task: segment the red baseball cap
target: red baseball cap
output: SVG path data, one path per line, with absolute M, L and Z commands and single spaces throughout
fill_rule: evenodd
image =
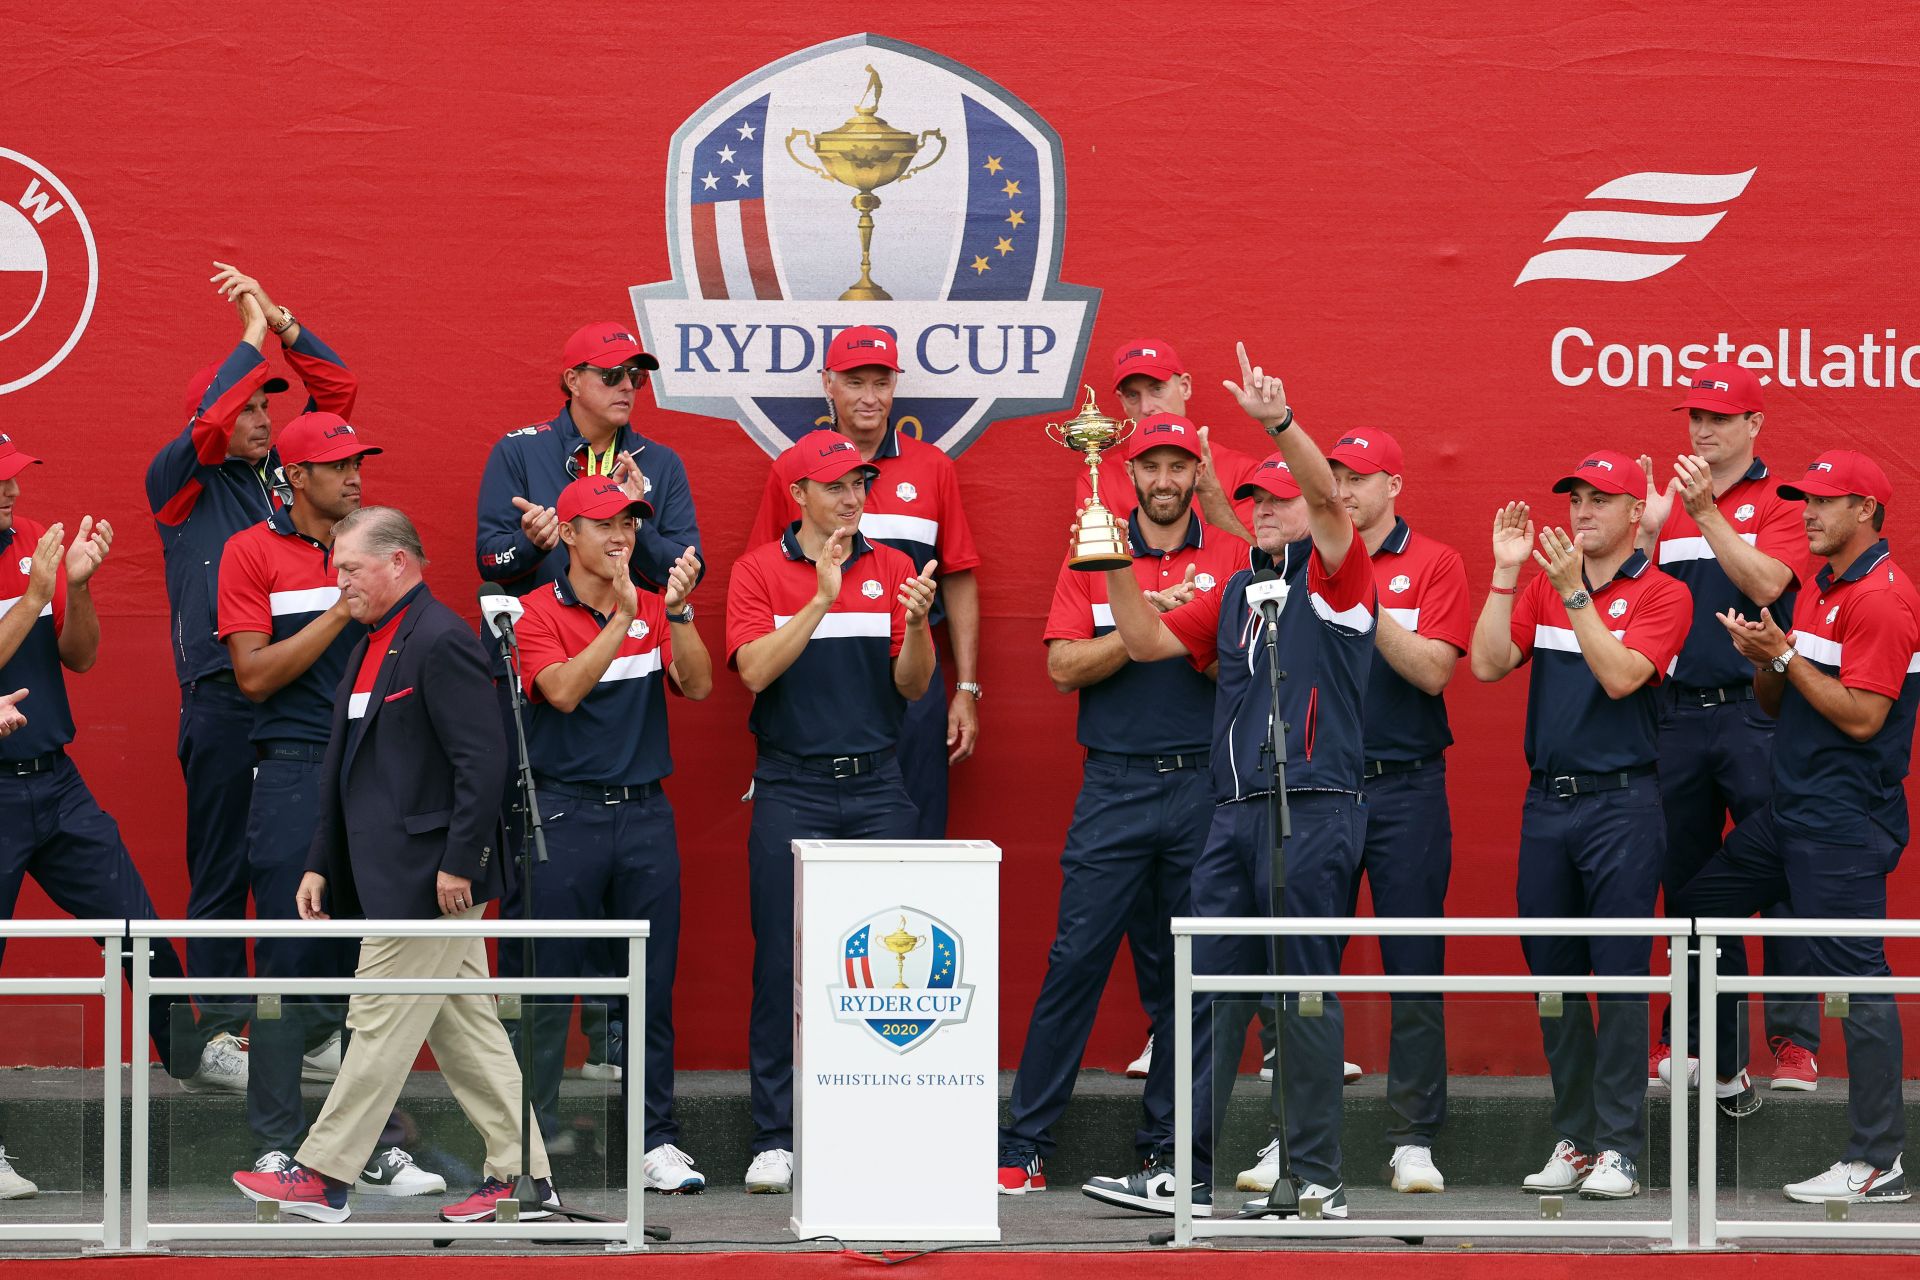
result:
M 1236 488 L 1233 498 L 1240 500 L 1252 497 L 1256 491 L 1264 491 L 1283 499 L 1299 497 L 1302 491 L 1281 454 L 1276 451 L 1260 462 L 1243 483 Z
M 1173 447 L 1187 452 L 1197 458 L 1200 454 L 1197 428 L 1188 418 L 1163 412 L 1150 415 L 1140 421 L 1129 441 L 1126 459 L 1131 460 L 1156 447 Z
M 353 427 L 337 414 L 317 411 L 302 414 L 292 420 L 281 433 L 277 445 L 282 465 L 331 462 L 359 455 L 380 454 L 382 449 L 365 444 Z
M 1759 379 L 1751 370 L 1730 362 L 1707 364 L 1684 378 L 1680 385 L 1688 390 L 1688 395 L 1675 410 L 1697 408 L 1720 414 L 1743 414 L 1763 411 L 1763 401 Z
M 854 470 L 862 470 L 870 481 L 879 475 L 879 468 L 863 459 L 853 441 L 838 432 L 821 429 L 806 434 L 775 461 L 779 471 L 790 483 L 805 479 L 828 483 L 839 480 Z
M 1161 340 L 1152 338 L 1140 338 L 1124 342 L 1114 350 L 1114 381 L 1116 390 L 1125 379 L 1136 374 L 1143 374 L 1159 381 L 1165 381 L 1187 372 L 1177 353 L 1171 345 Z
M 39 464 L 42 460 L 20 452 L 8 434 L 0 434 L 0 481 L 13 479 L 29 465 Z
M 1647 483 L 1645 473 L 1634 459 L 1619 451 L 1601 450 L 1591 453 L 1570 473 L 1557 480 L 1551 490 L 1556 493 L 1568 493 L 1578 483 L 1586 483 L 1603 492 L 1644 498 Z
M 568 484 L 558 496 L 555 506 L 557 519 L 566 523 L 575 518 L 605 519 L 631 508 L 641 518 L 651 518 L 655 511 L 645 499 L 633 499 L 609 475 L 580 476 Z
M 897 337 L 885 330 L 871 325 L 858 325 L 841 331 L 834 336 L 827 346 L 824 357 L 825 370 L 840 371 L 861 367 L 878 366 L 900 371 Z
M 1342 463 L 1358 474 L 1387 473 L 1391 475 L 1403 474 L 1404 466 L 1403 452 L 1395 439 L 1385 431 L 1377 428 L 1369 428 L 1362 432 L 1343 436 L 1327 455 L 1328 461 Z
M 197 372 L 189 382 L 184 403 L 184 412 L 190 417 L 198 412 L 205 395 L 225 361 L 219 360 L 210 363 Z M 262 385 L 261 389 L 271 394 L 286 391 L 290 384 L 285 378 L 275 376 L 267 379 Z
M 659 364 L 657 358 L 646 352 L 628 325 L 613 320 L 588 325 L 576 331 L 568 340 L 563 351 L 562 372 L 585 364 L 607 369 L 631 360 L 648 370 L 658 370 Z
M 1783 482 L 1776 487 L 1779 496 L 1801 502 L 1810 496 L 1832 497 L 1843 496 L 1873 497 L 1883 506 L 1891 501 L 1892 483 L 1882 468 L 1864 454 L 1850 450 L 1830 450 L 1818 456 L 1808 467 L 1804 476 L 1796 482 Z

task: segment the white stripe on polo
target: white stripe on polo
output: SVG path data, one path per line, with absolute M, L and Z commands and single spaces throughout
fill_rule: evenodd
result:
M 288 614 L 313 613 L 323 612 L 332 607 L 342 594 L 337 586 L 327 586 L 291 591 L 275 591 L 270 594 L 270 613 L 276 617 Z
M 1420 611 L 1418 607 L 1408 608 L 1387 607 L 1383 611 L 1397 623 L 1406 629 L 1417 633 L 1419 615 Z
M 603 683 L 642 678 L 659 672 L 662 668 L 661 651 L 657 648 L 640 653 L 621 656 L 612 661 L 597 683 Z
M 1103 627 L 1114 627 L 1115 625 L 1112 607 L 1110 603 L 1096 603 L 1091 606 L 1093 623 L 1096 628 Z
M 1373 629 L 1374 613 L 1372 604 L 1359 604 L 1343 610 L 1336 610 L 1318 592 L 1310 592 L 1311 607 L 1322 620 L 1358 634 L 1363 634 Z
M 1704 535 L 1671 539 L 1661 542 L 1659 548 L 1659 561 L 1661 565 L 1678 562 L 1685 562 L 1717 559 Z M 1750 545 L 1757 545 L 1757 533 L 1739 533 L 1740 539 Z
M 1811 660 L 1838 668 L 1842 663 L 1843 646 L 1840 642 L 1803 631 L 1796 631 L 1793 636 L 1793 644 L 1796 651 Z
M 936 520 L 906 515 L 864 512 L 860 521 L 860 531 L 870 539 L 890 539 L 911 541 L 930 546 L 937 546 L 940 526 Z M 915 566 L 916 570 L 923 566 Z
M 812 639 L 874 638 L 891 638 L 891 613 L 873 612 L 828 613 L 813 631 Z M 776 615 L 773 620 L 776 629 L 791 621 L 792 615 Z

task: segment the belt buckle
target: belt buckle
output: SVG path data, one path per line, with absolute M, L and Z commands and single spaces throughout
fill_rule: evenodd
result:
M 1155 756 L 1155 773 L 1162 774 L 1178 771 L 1183 767 L 1182 761 L 1183 757 L 1177 754 L 1173 756 Z
M 1379 777 L 1384 774 L 1383 761 L 1369 761 L 1363 764 L 1363 781 Z
M 1579 786 L 1580 779 L 1579 775 L 1558 775 L 1549 778 L 1549 789 L 1556 798 L 1573 798 L 1582 793 Z
M 624 787 L 604 787 L 602 801 L 603 805 L 612 806 L 619 804 L 624 798 Z
M 838 781 L 857 776 L 861 773 L 859 756 L 840 756 L 832 758 L 832 777 Z

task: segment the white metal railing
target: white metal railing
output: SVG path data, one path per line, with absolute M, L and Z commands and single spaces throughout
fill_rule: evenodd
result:
M 1716 1247 L 1723 1238 L 1758 1237 L 1827 1240 L 1920 1240 L 1920 1221 L 1854 1218 L 1845 1204 L 1829 1204 L 1825 1220 L 1724 1218 L 1719 1214 L 1716 1139 L 1719 1122 L 1713 1089 L 1707 1086 L 1717 1077 L 1717 995 L 1725 991 L 1752 995 L 1793 994 L 1857 994 L 1920 995 L 1920 978 L 1845 976 L 1788 977 L 1722 974 L 1704 959 L 1718 956 L 1719 939 L 1737 937 L 1843 937 L 1920 938 L 1920 920 L 1807 919 L 1739 919 L 1702 917 L 1694 920 L 1703 956 L 1699 1016 L 1700 1099 L 1699 1242 L 1702 1247 Z
M 0 1226 L 0 1241 L 31 1240 L 66 1240 L 113 1249 L 119 1248 L 121 1225 L 120 1181 L 122 1142 L 120 1105 L 123 1003 L 121 970 L 126 921 L 50 919 L 0 921 L 0 939 L 102 939 L 103 968 L 92 977 L 0 978 L 0 996 L 29 995 L 100 996 L 103 1006 L 103 1038 L 102 1161 L 103 1179 L 102 1210 L 99 1220 L 56 1222 L 14 1221 L 11 1212 Z
M 1675 1026 L 1687 1026 L 1689 994 L 1687 944 L 1693 927 L 1689 919 L 1351 918 L 1176 918 L 1172 922 L 1175 962 L 1175 1192 L 1173 1246 L 1189 1247 L 1197 1237 L 1407 1237 L 1448 1236 L 1568 1238 L 1650 1238 L 1681 1249 L 1688 1244 L 1687 1073 L 1675 1072 L 1669 1141 L 1669 1212 L 1665 1218 L 1611 1219 L 1362 1218 L 1196 1219 L 1193 1212 L 1193 998 L 1196 991 L 1249 994 L 1370 992 L 1399 993 L 1669 994 Z M 1195 975 L 1191 947 L 1195 936 L 1285 937 L 1327 935 L 1374 936 L 1618 936 L 1668 939 L 1671 971 L 1667 977 L 1605 977 L 1590 975 L 1501 975 L 1487 976 Z
M 147 1039 L 148 995 L 395 994 L 424 995 L 625 995 L 630 1002 L 629 1025 L 644 1030 L 647 921 L 373 920 L 308 921 L 251 919 L 235 921 L 142 920 L 127 926 L 133 942 L 132 1041 L 137 1046 Z M 155 979 L 150 974 L 151 939 L 277 937 L 358 939 L 450 936 L 495 939 L 600 938 L 627 939 L 629 970 L 627 979 L 552 978 L 408 979 L 314 978 L 292 979 Z M 552 1221 L 451 1224 L 436 1220 L 417 1223 L 293 1223 L 288 1221 L 152 1222 L 149 1205 L 150 1090 L 146 1072 L 133 1072 L 129 1145 L 132 1165 L 129 1248 L 144 1251 L 157 1241 L 192 1240 L 300 1241 L 495 1240 L 602 1240 L 610 1253 L 644 1249 L 644 1053 L 628 1054 L 631 1105 L 624 1111 L 627 1181 L 624 1222 Z

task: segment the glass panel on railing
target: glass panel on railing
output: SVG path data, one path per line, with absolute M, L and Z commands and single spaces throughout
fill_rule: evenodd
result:
M 1850 1221 L 1911 1222 L 1911 1205 L 1906 1203 L 1914 1175 L 1901 1163 L 1907 1125 L 1920 1122 L 1920 1090 L 1906 1066 L 1920 1032 L 1914 997 L 1840 993 L 1837 985 L 1828 997 L 1748 996 L 1721 1002 L 1732 1014 L 1716 1039 L 1717 1052 L 1744 1066 L 1747 1076 L 1718 1083 L 1719 1214 L 1727 1218 L 1820 1222 L 1842 1211 Z M 1721 1065 L 1715 1075 L 1736 1075 Z
M 0 999 L 6 1033 L 0 1043 L 0 1147 L 0 1223 L 100 1221 L 102 1214 L 102 1120 L 103 1088 L 98 999 L 81 1004 L 70 997 Z

